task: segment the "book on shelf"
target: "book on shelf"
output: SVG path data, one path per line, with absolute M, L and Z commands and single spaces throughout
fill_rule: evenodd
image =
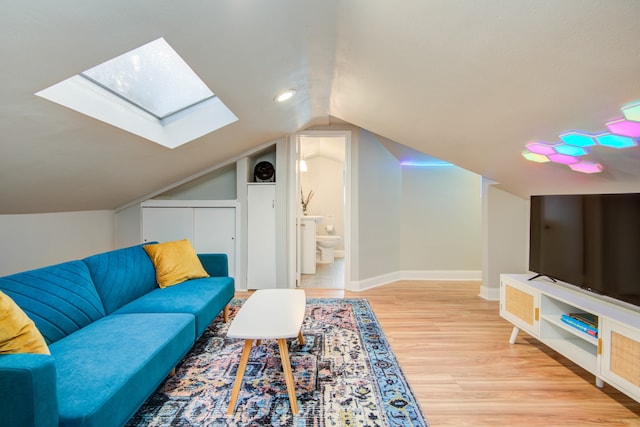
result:
M 584 332 L 593 337 L 598 337 L 598 332 L 597 328 L 593 328 L 593 327 L 575 318 L 568 314 L 562 314 L 561 318 L 562 322 L 563 322 L 583 332 Z
M 578 312 L 579 313 L 570 313 L 569 315 L 574 318 L 596 329 L 598 328 L 598 317 L 594 314 Z

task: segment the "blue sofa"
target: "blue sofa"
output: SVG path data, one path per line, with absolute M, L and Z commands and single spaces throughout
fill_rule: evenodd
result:
M 181 360 L 212 321 L 223 311 L 226 320 L 228 305 L 234 294 L 234 279 L 228 276 L 228 262 L 225 254 L 197 254 L 210 277 L 190 280 L 161 290 L 156 283 L 154 266 L 142 246 L 135 246 L 0 278 L 0 287 L 35 323 L 47 342 L 51 355 L 33 354 L 0 355 L 0 426 L 110 426 L 124 425 Z

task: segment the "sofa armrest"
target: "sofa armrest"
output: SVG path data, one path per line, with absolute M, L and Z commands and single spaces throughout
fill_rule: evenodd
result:
M 56 372 L 53 356 L 38 354 L 9 354 L 0 356 L 0 408 L 0 426 L 30 426 L 34 427 L 47 426 L 58 426 L 58 408 L 56 386 Z
M 223 254 L 197 254 L 204 268 L 211 277 L 224 277 L 229 276 L 228 265 L 228 259 L 226 254 L 222 253 Z

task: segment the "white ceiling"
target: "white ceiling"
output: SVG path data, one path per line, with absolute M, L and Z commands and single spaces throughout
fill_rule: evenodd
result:
M 576 128 L 588 131 L 605 130 L 604 121 L 620 116 L 620 106 L 640 98 L 640 2 L 636 0 L 406 0 L 398 3 L 384 0 L 263 1 L 233 0 L 165 2 L 118 0 L 107 2 L 56 2 L 36 0 L 20 2 L 0 2 L 0 214 L 102 209 L 114 209 L 278 137 L 337 118 L 489 178 L 505 190 L 524 197 L 539 193 L 640 191 L 640 148 L 617 151 L 598 146 L 588 157 L 604 164 L 605 173 L 590 175 L 576 173 L 563 166 L 526 162 L 519 153 L 531 138 L 556 142 L 558 133 Z M 239 121 L 173 151 L 35 96 L 36 92 L 113 57 L 162 36 L 238 117 Z M 289 103 L 275 104 L 272 97 L 285 88 L 297 89 L 297 96 Z

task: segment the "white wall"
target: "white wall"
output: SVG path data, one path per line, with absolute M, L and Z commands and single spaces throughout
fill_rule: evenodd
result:
M 357 218 L 359 270 L 354 274 L 355 289 L 361 289 L 396 280 L 409 279 L 480 279 L 482 263 L 481 202 L 481 176 L 456 167 L 436 168 L 403 168 L 400 163 L 373 134 L 361 129 L 357 150 L 357 164 L 358 214 Z
M 401 241 L 400 237 L 402 186 L 402 171 L 398 161 L 377 139 L 374 135 L 362 129 L 359 133 L 358 149 L 358 174 L 357 178 L 358 194 L 358 215 L 356 219 L 359 231 L 359 239 L 356 244 L 359 248 L 359 268 L 357 281 L 396 272 L 400 269 L 400 253 Z
M 156 199 L 185 200 L 233 200 L 237 198 L 236 191 L 236 170 L 235 165 L 229 165 L 189 182 L 154 197 Z
M 139 244 L 142 242 L 141 219 L 141 210 L 140 203 L 132 206 L 115 213 L 115 248 L 122 248 Z
M 526 273 L 528 266 L 529 201 L 493 187 L 490 182 L 483 182 L 483 222 L 482 226 L 483 242 L 483 255 L 482 284 L 480 294 L 484 298 L 494 300 L 499 299 L 500 273 Z
M 478 276 L 482 267 L 481 216 L 481 176 L 454 166 L 444 167 L 404 167 L 402 175 L 402 191 L 401 262 L 401 270 L 423 271 L 478 272 Z
M 6 275 L 77 259 L 98 253 L 114 249 L 114 211 L 85 211 L 76 212 L 11 215 L 0 215 L 0 276 Z

